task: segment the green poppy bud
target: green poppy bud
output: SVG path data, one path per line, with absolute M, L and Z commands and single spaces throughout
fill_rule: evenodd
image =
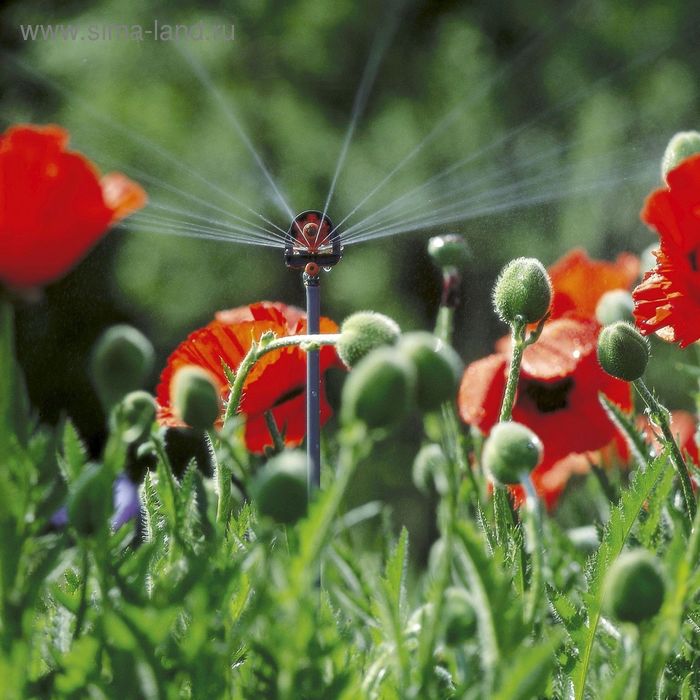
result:
M 661 608 L 665 593 L 665 582 L 662 568 L 658 559 L 645 549 L 640 548 L 622 553 L 612 565 L 607 573 L 604 590 L 606 607 L 610 613 L 620 621 L 637 624 L 653 617 Z
M 398 344 L 399 350 L 404 353 L 413 364 L 416 370 L 416 401 L 420 409 L 427 411 L 437 410 L 443 403 L 455 399 L 462 374 L 464 369 L 463 364 L 454 349 L 430 333 L 424 332 L 414 332 L 403 335 Z
M 611 376 L 630 382 L 641 378 L 646 369 L 650 354 L 648 342 L 635 327 L 628 323 L 622 322 L 617 322 L 602 329 L 599 336 L 597 354 L 600 365 Z
M 263 516 L 268 517 L 281 524 L 292 524 L 306 515 L 307 507 L 307 463 L 305 455 L 300 451 L 287 451 L 279 454 L 269 460 L 258 473 L 253 481 L 251 491 L 259 512 Z
M 413 481 L 417 489 L 424 493 L 428 493 L 433 485 L 436 491 L 441 494 L 446 493 L 448 486 L 446 476 L 448 466 L 447 459 L 442 449 L 439 445 L 433 443 L 425 445 L 420 449 L 416 456 L 413 464 L 412 475 Z
M 174 410 L 177 416 L 184 422 L 192 428 L 203 431 L 211 428 L 219 417 L 220 413 L 220 398 L 218 388 L 210 373 L 200 367 L 193 365 L 189 365 L 178 369 L 172 379 L 171 392 Z
M 445 234 L 447 235 L 436 236 L 431 238 L 428 243 L 428 253 L 432 258 L 437 267 L 442 269 L 449 268 L 461 268 L 468 262 L 471 256 L 468 246 L 463 236 L 456 234 Z
M 102 528 L 107 527 L 113 507 L 112 500 L 112 482 L 106 471 L 101 465 L 89 463 L 70 487 L 67 503 L 67 510 L 69 522 L 80 535 L 87 537 L 94 535 Z
M 531 430 L 518 422 L 503 422 L 495 425 L 484 445 L 482 453 L 482 462 L 484 467 L 494 480 L 505 485 L 519 484 L 523 473 L 530 473 L 540 462 L 543 455 L 543 447 L 539 437 Z
M 493 301 L 496 312 L 503 321 L 512 325 L 519 316 L 527 323 L 535 323 L 541 320 L 549 309 L 552 297 L 552 285 L 548 274 L 541 262 L 533 258 L 526 258 L 522 257 L 512 261 L 505 266 L 499 276 L 495 285 L 493 295 Z
M 381 346 L 395 345 L 401 332 L 397 323 L 392 319 L 382 314 L 370 311 L 363 311 L 352 314 L 341 324 L 341 333 L 336 348 L 338 355 L 348 368 L 353 367 L 373 350 Z
M 622 321 L 633 322 L 633 317 L 634 302 L 631 295 L 627 290 L 621 289 L 616 289 L 604 293 L 599 300 L 595 310 L 596 317 L 599 323 L 604 326 L 610 325 L 618 321 Z
M 346 380 L 343 391 L 343 416 L 346 421 L 359 420 L 371 428 L 391 428 L 400 423 L 412 407 L 415 385 L 415 371 L 410 362 L 393 348 L 378 348 L 368 355 L 355 367 Z
M 458 646 L 472 638 L 476 630 L 476 617 L 470 596 L 463 588 L 449 587 L 445 590 L 444 599 L 443 618 L 445 622 L 445 642 L 450 646 Z
M 119 402 L 126 394 L 140 388 L 152 370 L 154 361 L 154 350 L 149 340 L 138 329 L 122 324 L 107 329 L 100 337 L 94 347 L 91 362 L 91 373 L 94 384 L 104 405 L 108 408 Z
M 156 403 L 154 398 L 146 391 L 140 390 L 128 393 L 122 401 L 119 408 L 119 416 L 126 428 L 124 437 L 129 443 L 140 439 L 148 435 L 156 417 Z
M 663 156 L 661 170 L 663 180 L 665 181 L 669 172 L 677 167 L 685 160 L 691 156 L 700 153 L 700 132 L 696 131 L 684 131 L 674 135 L 667 146 Z

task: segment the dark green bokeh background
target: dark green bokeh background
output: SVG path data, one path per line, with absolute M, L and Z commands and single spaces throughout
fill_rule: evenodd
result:
M 482 1 L 472 2 L 408 2 L 355 135 L 329 214 L 338 221 L 461 100 L 460 116 L 352 220 L 355 221 L 494 140 L 502 143 L 455 174 L 456 181 L 474 184 L 478 210 L 493 190 L 537 175 L 553 176 L 547 186 L 526 191 L 553 201 L 515 208 L 506 196 L 489 200 L 503 209 L 447 226 L 348 247 L 343 263 L 324 279 L 324 312 L 338 321 L 357 309 L 370 308 L 393 315 L 405 329 L 431 328 L 439 296 L 439 280 L 424 251 L 428 235 L 449 230 L 465 233 L 475 257 L 465 273 L 464 302 L 458 316 L 457 345 L 466 362 L 486 353 L 504 330 L 492 313 L 488 296 L 497 270 L 514 255 L 534 255 L 549 264 L 574 245 L 582 245 L 594 256 L 612 258 L 622 249 L 640 252 L 656 239 L 637 220 L 643 197 L 659 181 L 658 166 L 665 143 L 676 130 L 698 127 L 697 11 L 688 1 L 589 0 L 575 3 Z M 133 24 L 210 22 L 235 24 L 235 42 L 189 42 L 186 48 L 201 61 L 236 112 L 295 210 L 322 208 L 370 45 L 396 4 L 349 0 L 190 2 L 118 1 L 54 3 L 25 1 L 7 3 L 2 11 L 3 70 L 0 115 L 5 125 L 19 120 L 60 123 L 70 129 L 73 144 L 106 170 L 142 171 L 214 204 L 245 214 L 190 173 L 192 169 L 286 228 L 288 219 L 274 207 L 252 160 L 212 96 L 199 83 L 172 42 L 21 42 L 19 23 Z M 86 375 L 86 358 L 97 334 L 114 321 L 131 321 L 154 341 L 161 361 L 189 331 L 208 321 L 216 310 L 266 298 L 303 304 L 300 277 L 284 268 L 279 250 L 154 234 L 141 226 L 113 230 L 67 278 L 47 288 L 42 299 L 19 310 L 19 347 L 33 401 L 48 422 L 68 412 L 97 447 L 104 421 Z M 401 501 L 415 444 L 407 434 L 374 460 L 385 489 Z M 656 375 L 674 405 L 688 401 L 683 379 L 670 380 L 668 363 L 682 358 L 676 349 L 664 349 Z M 198 207 L 147 183 L 152 200 L 198 211 Z M 144 136 L 178 158 L 178 168 L 142 144 Z M 429 196 L 440 195 L 440 188 L 426 192 L 421 211 L 430 211 Z M 108 120 L 135 134 L 131 140 Z

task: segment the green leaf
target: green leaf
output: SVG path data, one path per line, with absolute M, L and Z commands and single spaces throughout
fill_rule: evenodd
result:
M 500 603 L 507 601 L 502 594 L 503 581 L 499 576 L 498 568 L 494 559 L 489 558 L 484 551 L 484 545 L 470 521 L 458 523 L 456 531 L 462 547 L 455 546 L 456 562 L 463 571 L 466 578 L 466 584 L 473 598 L 479 633 L 480 645 L 480 654 L 484 679 L 483 688 L 486 696 L 490 695 L 495 681 L 496 670 L 501 660 L 503 641 L 501 631 L 503 624 L 507 624 L 503 614 L 507 607 L 501 608 Z M 512 608 L 516 610 L 518 606 L 514 604 Z
M 555 668 L 554 659 L 555 652 L 562 640 L 562 631 L 554 631 L 547 641 L 530 648 L 526 648 L 518 653 L 513 661 L 509 663 L 502 673 L 503 681 L 499 688 L 497 693 L 493 696 L 494 700 L 529 700 L 544 695 L 546 688 Z
M 611 420 L 624 436 L 633 457 L 635 461 L 640 467 L 645 468 L 650 459 L 649 455 L 650 451 L 650 447 L 645 441 L 643 435 L 635 425 L 633 416 L 624 412 L 618 405 L 608 399 L 605 394 L 599 392 L 599 400 Z
M 593 556 L 588 572 L 588 591 L 585 597 L 588 611 L 588 623 L 573 635 L 579 651 L 579 656 L 572 675 L 576 700 L 581 700 L 585 697 L 586 681 L 591 660 L 598 624 L 602 611 L 602 593 L 604 580 L 607 570 L 622 551 L 642 509 L 650 497 L 664 468 L 669 467 L 668 456 L 665 452 L 650 463 L 646 470 L 637 469 L 629 488 L 624 491 L 618 505 L 613 509 L 597 553 Z
M 68 484 L 72 484 L 83 471 L 88 458 L 87 451 L 75 427 L 70 419 L 67 419 L 63 430 L 62 445 L 63 454 L 59 456 L 58 462 L 63 477 Z
M 408 533 L 407 528 L 403 527 L 398 541 L 386 565 L 384 582 L 386 592 L 391 602 L 399 612 L 403 612 L 405 608 L 405 602 L 406 594 L 405 581 L 408 552 Z

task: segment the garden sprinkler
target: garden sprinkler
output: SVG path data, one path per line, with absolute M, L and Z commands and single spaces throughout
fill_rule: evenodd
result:
M 309 210 L 299 214 L 294 218 L 288 231 L 285 247 L 285 263 L 290 269 L 303 270 L 303 281 L 306 292 L 307 334 L 318 334 L 320 330 L 320 274 L 322 269 L 327 271 L 342 259 L 342 248 L 339 233 L 335 230 L 329 217 L 319 211 Z M 320 487 L 320 366 L 319 349 L 307 351 L 307 393 L 306 402 L 308 485 L 310 494 Z

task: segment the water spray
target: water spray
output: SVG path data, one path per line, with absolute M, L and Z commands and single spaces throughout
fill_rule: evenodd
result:
M 302 278 L 306 292 L 307 334 L 318 334 L 320 330 L 320 283 L 322 270 L 328 271 L 341 260 L 343 250 L 339 234 L 328 216 L 316 210 L 308 210 L 297 215 L 292 222 L 286 236 L 284 257 L 286 266 L 295 270 L 303 270 Z M 307 433 L 308 484 L 310 495 L 320 487 L 320 350 L 307 351 L 306 413 Z

